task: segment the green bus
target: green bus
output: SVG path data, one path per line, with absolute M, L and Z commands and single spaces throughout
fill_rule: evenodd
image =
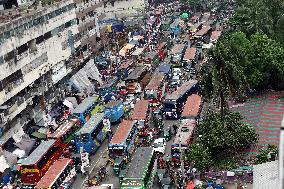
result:
M 151 188 L 156 172 L 157 168 L 157 164 L 156 159 L 153 152 L 153 147 L 138 147 L 131 161 L 128 165 L 124 174 L 120 179 L 121 189 L 146 189 Z

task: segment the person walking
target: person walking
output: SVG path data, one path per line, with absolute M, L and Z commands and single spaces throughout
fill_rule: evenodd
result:
M 174 134 L 175 136 L 177 133 L 177 129 L 178 129 L 177 125 L 174 124 L 173 126 Z

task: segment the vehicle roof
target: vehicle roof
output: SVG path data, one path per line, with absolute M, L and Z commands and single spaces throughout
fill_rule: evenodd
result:
M 163 64 L 160 64 L 158 68 L 160 70 L 158 71 L 166 74 L 169 73 L 169 72 L 171 68 L 171 64 L 165 63 L 161 63 Z
M 140 67 L 136 67 L 129 75 L 125 80 L 137 80 L 141 75 L 145 70 L 146 72 L 146 66 L 138 66 Z
M 211 35 L 210 40 L 218 40 L 218 39 L 221 35 L 222 31 L 213 31 Z
M 175 44 L 172 49 L 170 53 L 171 54 L 175 54 L 179 53 L 184 50 L 185 45 L 183 44 Z
M 106 104 L 105 107 L 106 108 L 111 108 L 120 104 L 121 103 L 123 102 L 119 100 L 112 100 Z
M 188 97 L 182 113 L 182 117 L 193 116 L 193 117 L 197 117 L 200 109 L 201 103 L 201 96 L 200 96 L 196 94 L 193 94 Z
M 123 143 L 126 139 L 130 131 L 134 124 L 134 122 L 130 120 L 123 120 L 119 125 L 117 129 L 110 142 L 110 144 L 114 145 L 115 144 L 119 144 Z
M 148 100 L 138 100 L 135 104 L 133 112 L 131 118 L 133 120 L 145 120 L 147 115 L 147 111 L 149 107 L 149 103 Z
M 191 60 L 195 59 L 196 53 L 196 48 L 194 47 L 190 47 L 192 48 L 187 48 L 187 50 L 186 51 L 183 59 L 186 60 Z
M 210 26 L 203 26 L 205 27 L 202 27 L 202 29 L 195 33 L 197 34 L 194 35 L 198 36 L 202 36 L 206 34 L 211 28 Z
M 42 157 L 50 148 L 51 147 L 53 146 L 56 140 L 52 139 L 50 139 L 46 141 L 42 141 L 38 147 L 25 159 L 23 160 L 21 164 L 24 165 L 32 165 L 37 163 Z
M 166 139 L 164 138 L 157 138 L 159 139 L 155 139 L 154 143 L 161 142 L 162 142 Z
M 127 68 L 133 64 L 133 61 L 129 60 L 128 60 L 124 62 L 123 62 L 118 69 L 118 70 L 122 69 L 126 69 Z
M 156 73 L 152 79 L 151 79 L 149 83 L 145 88 L 145 90 L 155 90 L 159 89 L 160 86 L 164 79 L 164 76 L 166 76 L 162 73 Z
M 65 159 L 60 159 L 54 162 L 48 170 L 36 185 L 35 188 L 40 189 L 44 188 L 48 188 L 52 186 L 58 178 L 63 171 L 68 165 L 72 160 L 68 158 L 63 158 Z
M 192 134 L 194 130 L 196 123 L 196 121 L 192 119 L 184 119 L 186 120 L 182 120 L 182 122 L 178 129 L 177 133 L 174 140 L 174 144 L 178 144 L 181 143 L 183 145 L 187 145 L 189 141 L 189 140 L 192 136 Z M 182 128 L 188 128 L 189 130 L 189 132 L 181 132 Z
M 99 88 L 107 88 L 113 86 L 111 85 L 115 85 L 114 84 L 118 79 L 118 77 L 114 76 L 112 77 L 102 84 Z
M 64 123 L 58 127 L 54 133 L 48 135 L 48 138 L 51 138 L 56 139 L 60 137 L 65 134 L 68 130 L 74 126 L 78 120 L 79 119 L 71 119 L 69 120 L 65 123 Z
M 127 170 L 127 174 L 126 172 L 125 178 L 139 178 L 137 179 L 144 177 L 144 173 L 146 165 L 147 166 L 153 155 L 153 148 L 151 147 L 138 147 L 136 151 L 133 156 L 133 157 L 128 165 Z
M 98 100 L 98 96 L 93 96 L 91 97 L 85 98 L 73 111 L 72 113 L 82 113 L 84 112 L 89 108 Z
M 165 47 L 166 43 L 167 42 L 163 42 L 159 44 L 157 48 L 159 50 L 163 49 Z
M 105 114 L 103 113 L 98 113 L 96 114 L 91 116 L 91 117 L 84 125 L 76 134 L 77 135 L 79 135 L 89 133 L 93 131 L 104 118 Z
M 195 86 L 198 82 L 197 80 L 190 80 L 180 86 L 177 90 L 172 93 L 168 95 L 167 95 L 165 99 L 168 100 L 176 100 L 178 99 L 185 93 L 190 89 Z

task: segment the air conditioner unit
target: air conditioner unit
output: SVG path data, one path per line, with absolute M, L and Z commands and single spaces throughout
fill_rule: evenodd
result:
M 0 113 L 0 123 L 2 123 L 2 124 L 6 122 L 5 116 L 4 113 Z

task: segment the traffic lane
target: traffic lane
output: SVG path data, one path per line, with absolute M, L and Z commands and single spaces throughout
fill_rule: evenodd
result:
M 102 156 L 104 153 L 108 148 L 108 139 L 105 139 L 98 150 L 94 155 L 90 156 L 90 165 L 87 169 L 87 172 L 90 174 L 91 172 L 94 168 L 97 162 Z M 79 174 L 77 174 L 76 178 L 72 185 L 71 184 L 71 189 L 75 189 L 84 188 L 84 184 L 89 177 L 89 175 L 84 176 L 82 176 Z M 116 125 L 112 125 L 111 131 L 112 130 L 114 134 L 119 124 L 114 124 Z

